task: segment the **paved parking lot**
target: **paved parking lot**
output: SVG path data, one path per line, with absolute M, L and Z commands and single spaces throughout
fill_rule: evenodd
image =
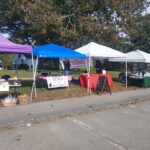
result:
M 37 150 L 51 150 L 49 149 L 56 150 L 149 150 L 150 148 L 150 115 L 150 102 L 143 102 L 135 105 L 131 105 L 119 108 L 97 112 L 88 113 L 88 114 L 79 115 L 75 117 L 69 117 L 53 121 L 42 122 L 42 123 L 31 125 L 33 124 L 27 124 L 26 127 L 21 127 L 1 132 L 0 133 L 0 150 L 30 150 L 28 149 Z

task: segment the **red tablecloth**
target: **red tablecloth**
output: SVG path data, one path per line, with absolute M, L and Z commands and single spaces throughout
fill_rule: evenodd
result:
M 112 78 L 110 74 L 90 74 L 90 88 L 92 89 L 96 89 L 97 81 L 99 76 L 106 76 L 108 81 L 109 86 L 112 87 L 113 86 L 113 82 Z M 82 87 L 87 88 L 88 82 L 88 75 L 86 74 L 81 74 L 79 78 L 80 78 L 80 83 Z

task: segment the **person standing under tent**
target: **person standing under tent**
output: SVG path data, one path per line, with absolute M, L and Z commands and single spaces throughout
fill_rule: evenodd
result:
M 124 70 L 122 70 L 119 74 L 119 80 L 121 83 L 125 83 L 126 81 L 126 75 Z
M 97 74 L 101 74 L 103 69 L 103 66 L 99 60 L 96 60 L 95 69 L 96 67 L 96 72 Z
M 71 65 L 69 59 L 68 59 L 64 61 L 64 69 L 65 73 L 64 71 L 65 75 L 70 75 L 70 69 Z

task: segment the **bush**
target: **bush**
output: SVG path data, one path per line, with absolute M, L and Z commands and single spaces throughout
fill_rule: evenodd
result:
M 26 64 L 20 64 L 18 68 L 18 69 L 23 70 L 29 70 L 29 66 Z
M 11 70 L 12 68 L 11 64 L 10 66 L 9 64 L 7 67 L 7 70 Z

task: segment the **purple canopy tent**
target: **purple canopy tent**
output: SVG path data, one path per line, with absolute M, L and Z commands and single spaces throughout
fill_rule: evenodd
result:
M 23 45 L 14 43 L 5 38 L 1 33 L 0 35 L 0 53 L 15 53 L 19 54 L 17 53 L 26 54 L 31 54 L 32 59 L 33 73 L 34 71 L 34 66 L 33 59 L 32 46 L 28 45 Z
M 16 44 L 12 42 L 7 39 L 2 35 L 0 33 L 0 52 L 7 53 L 32 53 L 32 46 L 28 45 L 26 45 Z

